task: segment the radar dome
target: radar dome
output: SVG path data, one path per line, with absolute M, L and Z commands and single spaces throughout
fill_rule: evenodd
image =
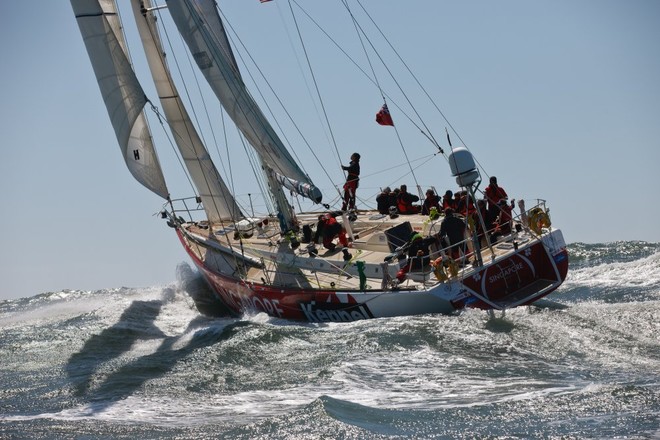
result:
M 476 167 L 474 159 L 471 152 L 464 147 L 457 147 L 450 153 L 448 158 L 452 174 L 456 179 L 457 184 L 462 187 L 471 186 L 480 179 L 480 175 Z

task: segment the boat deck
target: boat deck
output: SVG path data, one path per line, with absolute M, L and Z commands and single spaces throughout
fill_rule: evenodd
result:
M 320 244 L 314 245 L 319 254 L 313 257 L 309 251 L 308 243 L 301 243 L 296 249 L 292 248 L 290 240 L 281 236 L 272 219 L 264 224 L 239 233 L 236 228 L 213 225 L 210 230 L 207 222 L 185 223 L 185 230 L 198 240 L 210 243 L 227 254 L 233 253 L 234 257 L 247 258 L 248 262 L 243 271 L 243 277 L 248 282 L 271 285 L 286 288 L 342 290 L 360 290 L 360 278 L 355 262 L 364 261 L 364 273 L 367 279 L 366 289 L 380 289 L 384 279 L 383 270 L 393 279 L 400 266 L 392 251 L 396 243 L 404 244 L 412 230 L 426 236 L 439 232 L 443 216 L 433 222 L 423 215 L 401 215 L 394 219 L 373 211 L 358 212 L 358 219 L 352 222 L 347 235 L 352 239 L 349 248 L 343 249 L 340 244 L 333 250 L 327 250 Z M 397 287 L 403 289 L 423 289 L 439 283 L 429 265 L 422 270 L 409 272 L 407 279 Z M 513 252 L 514 248 L 511 237 L 506 237 L 503 241 L 482 249 L 481 254 L 484 263 Z M 297 215 L 301 225 L 308 225 L 314 229 L 318 220 L 318 213 Z M 457 277 L 467 277 L 474 269 L 467 261 L 459 269 Z M 191 247 L 201 260 L 205 260 L 206 246 Z M 431 259 L 437 258 L 442 253 L 434 244 L 431 248 Z M 471 243 L 467 239 L 465 248 L 469 258 L 472 248 Z M 523 243 L 530 239 L 520 234 L 516 242 Z M 336 218 L 341 223 L 346 223 L 346 219 Z M 382 264 L 389 260 L 387 267 Z

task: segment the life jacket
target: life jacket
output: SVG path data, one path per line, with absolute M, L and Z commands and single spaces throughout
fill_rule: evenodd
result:
M 397 208 L 400 214 L 411 214 L 420 212 L 420 206 L 413 206 L 413 201 L 419 200 L 418 197 L 406 192 L 403 192 L 398 195 L 397 202 Z
M 496 206 L 501 199 L 509 197 L 506 192 L 501 186 L 494 187 L 490 185 L 485 189 L 485 194 L 488 204 L 489 208 Z
M 464 216 L 470 216 L 476 212 L 475 206 L 471 197 L 466 196 L 461 199 L 456 208 L 456 212 Z M 466 208 L 466 203 L 467 201 L 467 211 Z M 469 203 L 468 201 L 469 198 Z
M 443 210 L 446 210 L 448 208 L 452 208 L 450 209 L 456 210 L 457 207 L 453 197 L 449 198 L 443 196 L 443 207 L 442 205 Z

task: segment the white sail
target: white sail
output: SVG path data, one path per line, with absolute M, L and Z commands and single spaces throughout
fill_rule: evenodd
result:
M 191 121 L 172 79 L 171 75 L 165 61 L 165 57 L 157 30 L 154 15 L 145 11 L 151 8 L 150 1 L 132 0 L 133 10 L 147 59 L 161 104 L 177 145 L 193 182 L 199 193 L 207 216 L 210 221 L 218 221 L 222 219 L 239 220 L 242 216 L 240 210 L 232 194 L 220 176 L 208 152 Z
M 70 0 L 108 112 L 120 147 L 129 170 L 139 182 L 161 197 L 168 198 L 168 192 L 143 111 L 147 99 L 137 79 L 129 61 L 114 0 Z
M 228 114 L 258 154 L 263 164 L 280 175 L 304 184 L 308 191 L 302 195 L 320 204 L 322 195 L 319 189 L 315 187 L 307 175 L 303 172 L 285 147 L 260 109 L 249 93 L 238 70 L 221 20 L 218 14 L 213 0 L 191 0 L 171 1 L 167 0 L 168 8 L 173 19 L 190 50 L 196 62 Z

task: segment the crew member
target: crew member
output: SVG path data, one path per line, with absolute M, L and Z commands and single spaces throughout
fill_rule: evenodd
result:
M 485 190 L 485 195 L 487 202 L 488 206 L 487 210 L 488 210 L 487 226 L 489 230 L 490 228 L 497 218 L 499 214 L 498 204 L 500 200 L 505 199 L 509 196 L 507 194 L 503 187 L 498 186 L 497 180 L 497 176 L 491 176 L 489 186 Z
M 338 223 L 334 215 L 330 213 L 327 213 L 319 216 L 314 241 L 317 242 L 322 236 L 323 246 L 327 249 L 332 251 L 336 248 L 336 244 L 332 241 L 336 238 L 338 238 L 341 245 L 348 248 L 349 243 L 344 229 L 342 225 Z
M 404 184 L 400 186 L 400 190 L 399 194 L 397 198 L 397 207 L 400 214 L 418 214 L 421 210 L 421 206 L 412 204 L 419 201 L 419 197 L 407 192 L 407 185 Z
M 360 167 L 359 162 L 361 157 L 359 153 L 353 153 L 350 158 L 350 162 L 348 166 L 342 166 L 343 170 L 347 171 L 347 176 L 346 181 L 343 187 L 344 191 L 342 209 L 343 211 L 355 209 L 356 193 L 359 183 Z
M 451 207 L 445 210 L 445 217 L 441 224 L 440 235 L 445 241 L 446 245 L 451 246 L 450 251 L 450 256 L 455 260 L 460 257 L 460 244 L 463 242 L 465 233 L 465 224 L 463 220 L 454 215 L 454 211 Z
M 516 199 L 511 200 L 511 204 L 507 203 L 507 199 L 501 199 L 498 203 L 498 208 L 499 214 L 494 224 L 494 230 L 490 237 L 491 242 L 494 242 L 501 237 L 511 234 L 512 230 L 512 211 Z
M 435 207 L 437 211 L 440 211 L 439 198 L 431 188 L 426 191 L 426 196 L 421 209 L 421 214 L 425 215 L 429 215 L 431 208 Z
M 376 197 L 377 207 L 378 212 L 382 214 L 388 214 L 390 206 L 396 206 L 396 200 L 392 196 L 392 192 L 390 187 L 385 187 L 380 194 Z

